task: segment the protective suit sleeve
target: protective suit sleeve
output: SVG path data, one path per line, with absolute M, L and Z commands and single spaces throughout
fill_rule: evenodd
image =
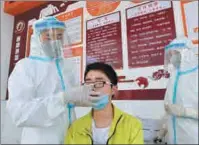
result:
M 162 127 L 157 133 L 157 135 L 154 139 L 154 143 L 157 143 L 155 144 L 160 143 L 164 140 L 163 139 L 166 135 L 168 131 L 167 128 L 168 128 L 167 123 L 168 115 L 166 112 L 165 114 L 161 120 L 161 123 Z
M 166 111 L 170 114 L 180 117 L 185 117 L 189 118 L 198 119 L 198 110 L 197 110 L 193 108 L 190 108 L 186 107 L 188 108 L 181 106 L 183 105 L 173 104 L 166 104 L 165 107 Z
M 191 108 L 185 108 L 185 115 L 184 116 L 189 118 L 198 119 L 198 110 Z
M 14 122 L 17 126 L 23 127 L 27 126 L 28 127 L 47 127 L 51 126 L 55 124 L 59 124 L 60 118 L 56 116 L 58 116 L 64 112 L 65 111 L 65 107 L 62 102 L 59 95 L 52 95 L 47 97 L 43 96 L 37 96 L 36 92 L 37 86 L 34 85 L 33 77 L 32 79 L 28 74 L 26 68 L 25 70 L 23 63 L 19 62 L 14 69 L 8 81 L 9 98 L 7 104 L 7 108 Z

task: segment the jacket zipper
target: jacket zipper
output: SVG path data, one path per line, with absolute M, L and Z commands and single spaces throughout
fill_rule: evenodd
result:
M 109 140 L 110 140 L 115 133 L 117 126 L 123 115 L 121 115 L 117 122 L 113 132 L 112 134 L 108 139 L 106 143 L 106 145 L 108 145 Z
M 86 134 L 90 137 L 91 140 L 91 144 L 93 145 L 93 140 L 90 134 Z

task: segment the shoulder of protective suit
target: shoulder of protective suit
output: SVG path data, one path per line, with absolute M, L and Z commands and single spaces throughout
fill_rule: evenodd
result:
M 28 58 L 23 58 L 19 60 L 16 64 L 18 66 L 30 65 L 32 63 L 30 59 Z
M 19 77 L 23 77 L 27 75 L 29 75 L 29 73 L 33 71 L 30 70 L 34 67 L 31 67 L 31 66 L 28 59 L 26 58 L 24 58 L 20 60 L 15 64 L 14 70 L 13 68 L 12 72 L 9 77 L 9 82 L 13 80 L 14 79 L 15 81 L 16 77 L 18 79 Z
M 32 70 L 37 69 L 35 67 L 37 66 L 34 61 L 28 58 L 24 58 L 20 60 L 16 63 L 14 70 L 19 70 L 17 71 L 21 70 L 19 71 L 25 71 L 27 73 L 28 72 L 32 72 Z

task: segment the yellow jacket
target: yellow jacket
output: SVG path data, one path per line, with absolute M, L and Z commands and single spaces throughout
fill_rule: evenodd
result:
M 113 105 L 114 111 L 114 116 L 109 132 L 109 136 L 107 142 L 107 144 L 144 144 L 142 125 L 140 121 L 136 118 L 128 114 L 123 112 L 114 106 Z M 67 135 L 64 140 L 64 144 L 93 144 L 92 133 L 92 110 L 90 113 L 84 116 L 77 120 L 72 124 L 68 130 Z

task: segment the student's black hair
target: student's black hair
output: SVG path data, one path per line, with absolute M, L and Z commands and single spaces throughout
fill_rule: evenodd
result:
M 110 81 L 113 85 L 117 85 L 118 81 L 118 78 L 116 73 L 114 69 L 109 65 L 102 62 L 97 62 L 89 64 L 88 64 L 85 71 L 84 76 L 84 81 L 86 77 L 88 72 L 92 70 L 96 70 L 100 71 L 106 75 L 109 79 Z

